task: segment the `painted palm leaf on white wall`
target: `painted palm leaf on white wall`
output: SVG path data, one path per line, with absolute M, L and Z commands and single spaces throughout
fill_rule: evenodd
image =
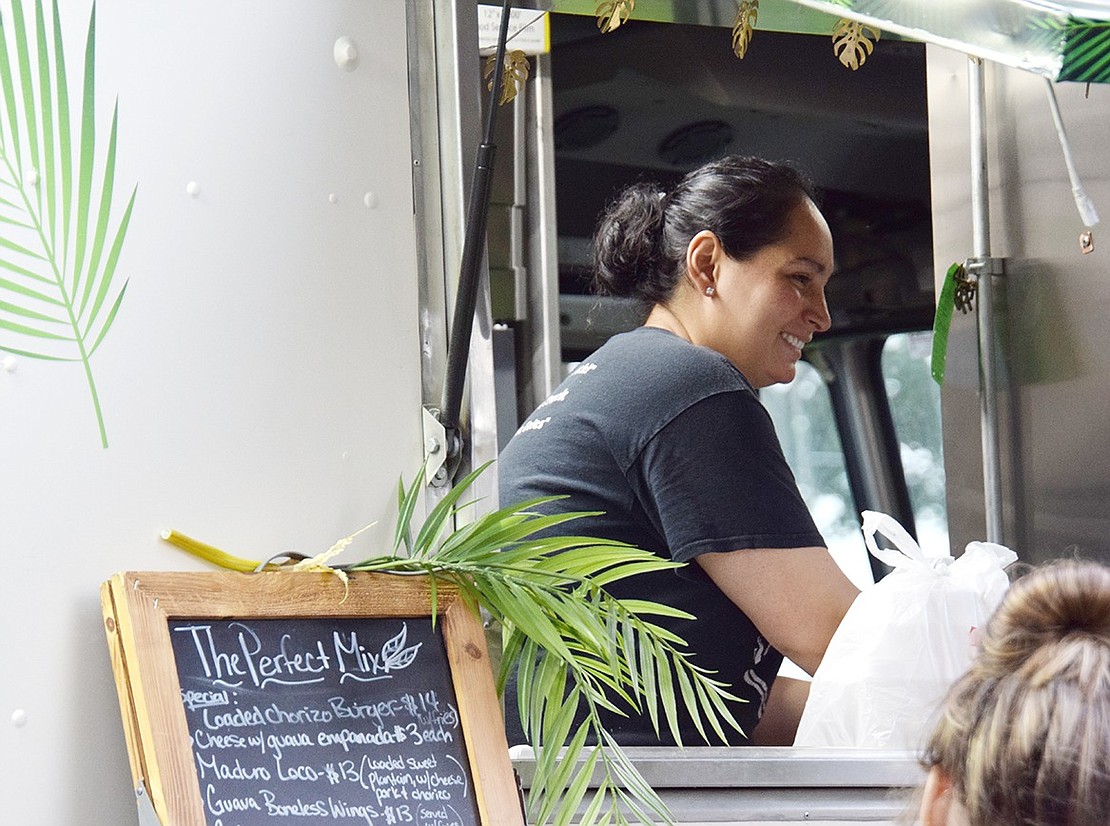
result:
M 108 447 L 107 435 L 90 361 L 116 318 L 128 281 L 117 276 L 117 266 L 138 188 L 134 186 L 122 207 L 114 201 L 118 107 L 113 108 L 109 136 L 102 154 L 97 143 L 95 95 L 95 4 L 90 15 L 80 76 L 70 89 L 57 1 L 13 2 L 0 11 L 0 244 L 0 350 L 32 358 L 83 365 L 103 446 Z

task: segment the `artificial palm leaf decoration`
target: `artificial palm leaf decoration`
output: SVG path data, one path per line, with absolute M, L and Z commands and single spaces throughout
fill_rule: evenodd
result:
M 739 58 L 744 58 L 754 32 L 754 28 L 757 21 L 759 4 L 759 0 L 740 0 L 734 24 L 732 30 L 732 46 L 734 54 Z
M 71 124 L 69 88 L 57 0 L 51 0 L 52 25 L 47 28 L 42 0 L 35 0 L 33 30 L 29 33 L 21 0 L 12 0 L 9 15 L 0 19 L 0 93 L 4 97 L 0 121 L 0 350 L 32 358 L 82 363 L 87 378 L 103 446 L 107 447 L 107 436 L 90 362 L 115 319 L 127 285 L 115 275 L 137 188 L 133 188 L 120 217 L 113 224 L 117 129 L 117 107 L 113 112 L 107 147 L 97 169 L 95 113 L 95 4 L 89 19 L 80 89 L 80 124 Z
M 630 19 L 635 6 L 635 0 L 601 0 L 596 9 L 597 26 L 603 34 L 614 31 Z
M 874 47 L 873 41 L 879 41 L 881 33 L 879 29 L 860 22 L 842 18 L 837 22 L 832 35 L 834 52 L 843 65 L 855 71 L 863 64 L 871 53 Z
M 528 79 L 530 69 L 530 65 L 526 55 L 522 50 L 513 50 L 505 53 L 502 70 L 502 83 L 499 104 L 503 105 L 513 100 Z M 493 75 L 495 68 L 496 56 L 492 55 L 486 59 L 483 70 L 483 75 L 487 82 L 487 90 L 493 90 Z
M 342 567 L 342 572 L 377 571 L 428 575 L 434 596 L 437 580 L 454 584 L 468 602 L 489 612 L 508 631 L 498 683 L 501 689 L 515 667 L 523 726 L 537 746 L 535 778 L 528 797 L 530 824 L 566 824 L 585 803 L 581 824 L 672 823 L 670 812 L 603 727 L 598 716 L 602 707 L 635 713 L 645 709 L 658 728 L 666 726 L 678 742 L 677 715 L 680 701 L 709 741 L 713 733 L 723 739 L 725 728 L 740 730 L 724 701 L 733 698 L 724 686 L 688 660 L 683 640 L 649 620 L 654 616 L 690 616 L 662 604 L 613 598 L 604 588 L 610 583 L 636 574 L 681 566 L 623 543 L 580 536 L 536 536 L 588 513 L 540 514 L 534 508 L 549 500 L 535 500 L 489 513 L 457 530 L 451 530 L 465 494 L 484 467 L 462 479 L 432 510 L 419 527 L 412 525 L 423 474 L 406 490 L 401 484 L 393 553 Z M 171 543 L 223 565 L 249 570 L 263 563 L 233 557 L 175 532 L 162 534 Z M 587 802 L 586 796 L 595 773 L 602 779 Z M 323 555 L 307 562 L 312 567 Z
M 1071 17 L 1064 21 L 1050 18 L 1038 19 L 1034 24 L 1041 38 L 1048 44 L 1044 50 L 1050 53 L 1062 53 L 1062 62 L 1056 79 L 1086 82 L 1110 82 L 1110 21 Z

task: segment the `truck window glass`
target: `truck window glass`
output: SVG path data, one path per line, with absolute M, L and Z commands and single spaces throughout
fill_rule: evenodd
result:
M 760 391 L 761 398 L 772 417 L 787 460 L 793 470 L 801 493 L 833 556 L 849 578 L 859 586 L 872 582 L 872 576 L 848 480 L 843 451 L 833 416 L 833 411 L 827 388 L 817 370 L 807 362 L 799 362 L 795 380 L 787 385 L 774 385 Z
M 931 330 L 892 334 L 886 341 L 882 355 L 882 369 L 914 517 L 918 541 L 924 547 L 949 548 L 945 490 L 945 475 L 942 446 L 940 389 L 930 376 Z

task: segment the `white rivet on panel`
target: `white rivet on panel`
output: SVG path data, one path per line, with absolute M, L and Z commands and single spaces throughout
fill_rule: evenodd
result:
M 190 181 L 186 184 L 185 191 L 190 197 L 197 198 L 200 192 L 200 185 L 195 181 Z
M 25 710 L 21 709 L 17 709 L 12 712 L 11 719 L 12 726 L 19 728 L 25 726 L 27 722 L 27 714 Z
M 347 36 L 341 36 L 335 42 L 333 49 L 333 55 L 337 66 L 345 70 L 350 71 L 354 70 L 358 64 L 358 51 L 352 39 Z
M 0 362 L 0 367 L 2 367 L 5 372 L 12 373 L 17 369 L 18 361 L 13 355 L 6 355 Z
M 364 196 L 363 201 L 366 207 L 370 209 L 373 209 L 377 207 L 379 202 L 378 196 L 372 192 L 367 192 Z

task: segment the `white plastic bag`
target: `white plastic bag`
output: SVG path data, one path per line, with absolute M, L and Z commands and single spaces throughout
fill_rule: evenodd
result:
M 1016 554 L 1002 545 L 972 541 L 960 557 L 926 555 L 898 521 L 885 514 L 865 510 L 862 517 L 865 539 L 871 554 L 893 568 L 892 572 L 860 593 L 836 631 L 814 677 L 794 746 L 917 749 L 923 746 L 948 687 L 969 667 L 976 650 L 977 630 L 982 628 L 1009 586 L 1004 567 L 1017 560 Z M 875 533 L 886 535 L 898 550 L 878 548 Z

